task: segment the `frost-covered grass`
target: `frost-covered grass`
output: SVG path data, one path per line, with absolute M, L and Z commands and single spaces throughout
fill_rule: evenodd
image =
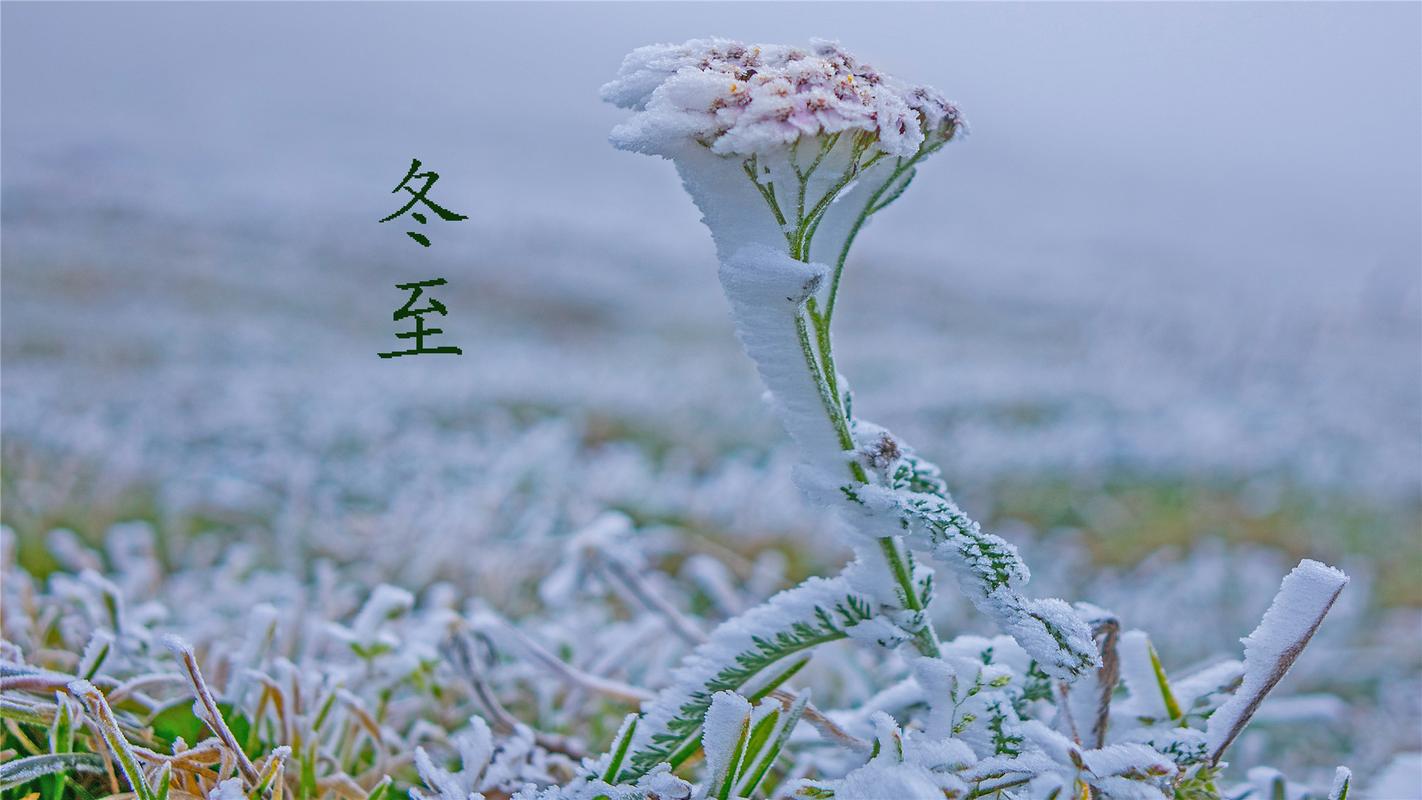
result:
M 734 367 L 684 342 L 669 344 L 680 357 L 615 371 L 562 362 L 537 343 L 483 356 L 481 382 L 430 376 L 420 401 L 344 401 L 338 389 L 372 379 L 368 365 L 321 372 L 337 389 L 308 398 L 299 358 L 289 371 L 241 362 L 228 374 L 191 367 L 181 352 L 160 368 L 133 367 L 164 390 L 125 404 L 122 377 L 94 388 L 115 398 L 102 406 L 66 395 L 73 378 L 42 364 L 7 375 L 34 379 L 34 396 L 6 409 L 5 516 L 21 535 L 5 535 L 6 765 L 23 779 L 62 767 L 23 786 L 51 796 L 132 788 L 140 795 L 172 791 L 364 796 L 414 786 L 424 795 L 501 797 L 527 784 L 569 786 L 570 796 L 683 796 L 693 781 L 709 797 L 800 792 L 854 798 L 1093 791 L 1102 796 L 1209 796 L 1214 725 L 1206 719 L 1240 680 L 1245 692 L 1268 681 L 1279 655 L 1245 669 L 1237 639 L 1254 628 L 1291 564 L 1272 551 L 1202 541 L 1221 517 L 1182 515 L 1175 500 L 1131 503 L 1161 484 L 1143 481 L 1052 503 L 1057 478 L 992 490 L 960 503 L 1021 550 L 1034 575 L 1027 587 L 1017 556 L 954 508 L 935 472 L 897 439 L 841 408 L 844 431 L 870 447 L 859 463 L 868 488 L 852 493 L 908 520 L 923 555 L 972 538 L 993 550 L 991 559 L 962 558 L 967 592 L 927 582 L 926 564 L 872 536 L 858 572 L 793 588 L 809 575 L 831 575 L 848 555 L 837 517 L 797 502 L 790 454 L 748 398 L 749 380 L 705 378 Z M 1215 784 L 1264 797 L 1300 795 L 1254 765 L 1271 762 L 1327 797 L 1339 761 L 1355 767 L 1358 792 L 1384 798 L 1393 754 L 1418 748 L 1416 612 L 1385 612 L 1367 602 L 1369 564 L 1363 561 L 1314 642 L 1227 755 L 1232 766 Z M 762 316 L 794 322 L 792 312 L 737 310 L 747 349 L 772 358 L 768 381 L 807 452 L 834 459 L 841 429 L 792 410 L 819 412 L 824 396 L 793 369 L 803 351 L 749 329 Z M 1103 656 L 1099 670 L 1065 658 L 1052 671 L 1089 673 L 1065 691 L 1032 656 L 1052 654 L 1060 640 L 1025 630 L 1032 654 L 992 625 L 1050 594 L 1095 605 L 1049 608 L 1059 630 L 1073 615 L 1090 630 L 1068 653 Z M 1236 493 L 1224 520 L 1277 518 L 1267 529 L 1286 531 L 1294 508 L 1317 525 L 1311 486 L 1264 478 Z M 1130 569 L 1131 549 L 1113 541 L 1134 526 L 1187 549 Z M 1407 509 L 1372 522 L 1406 550 Z M 914 594 L 895 594 L 900 575 L 872 572 L 878 558 L 900 563 Z M 1115 671 L 1125 684 L 1108 708 L 1098 685 Z M 855 406 L 873 413 L 876 396 L 868 385 Z M 81 705 L 86 718 L 118 730 L 76 728 Z M 824 480 L 801 468 L 801 486 L 823 489 Z M 927 456 L 953 447 L 914 437 Z M 922 357 L 866 364 L 891 371 Z M 82 529 L 83 537 L 49 532 L 58 523 Z M 110 520 L 149 519 L 106 532 Z M 215 702 L 193 707 L 208 685 Z M 1208 494 L 1186 481 L 1180 494 Z

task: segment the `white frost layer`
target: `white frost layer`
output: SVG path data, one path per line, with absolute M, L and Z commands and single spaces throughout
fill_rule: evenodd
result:
M 803 622 L 817 627 L 822 623 L 816 612 L 818 607 L 828 611 L 837 623 L 842 623 L 834 612 L 835 606 L 856 594 L 842 576 L 830 579 L 812 577 L 797 587 L 778 593 L 762 604 L 716 628 L 705 643 L 696 648 L 673 674 L 672 681 L 644 711 L 630 749 L 634 753 L 648 749 L 654 735 L 666 732 L 668 723 L 676 717 L 685 703 L 709 684 L 725 668 L 736 665 L 736 655 L 747 652 L 757 652 L 757 641 L 774 641 L 778 634 L 789 631 L 795 623 Z
M 716 692 L 704 719 L 702 738 L 708 784 L 723 778 L 736 767 L 731 761 L 738 742 L 746 726 L 746 721 L 752 711 L 751 703 L 736 693 L 729 691 Z
M 903 535 L 911 546 L 926 551 L 952 569 L 961 590 L 981 612 L 990 616 L 1028 652 L 1050 676 L 1072 681 L 1101 662 L 1090 628 L 1066 602 L 1052 598 L 1032 599 L 1019 591 L 1031 575 L 1011 544 L 983 530 L 945 497 L 869 484 L 861 485 L 836 479 L 822 470 L 807 469 L 797 473 L 797 482 L 812 500 L 837 508 L 851 528 L 872 539 L 888 535 Z
M 1243 682 L 1235 694 L 1219 707 L 1210 718 L 1207 728 L 1207 740 L 1210 752 L 1217 759 L 1253 714 L 1265 696 L 1284 675 L 1312 636 L 1348 581 L 1348 577 L 1338 569 L 1310 560 L 1303 560 L 1284 580 L 1279 591 L 1256 629 L 1243 639 L 1245 658 Z
M 718 257 L 723 263 L 739 249 L 754 243 L 787 250 L 786 232 L 746 174 L 742 159 L 717 155 L 693 142 L 671 150 L 665 154 L 675 165 L 684 187 L 698 208 L 716 246 Z M 823 197 L 832 195 L 832 199 L 814 234 L 809 260 L 832 263 L 842 252 L 851 226 L 874 194 L 892 176 L 895 160 L 883 159 L 866 168 L 861 168 L 852 183 L 839 189 L 838 180 L 851 165 L 851 145 L 843 141 L 827 153 L 820 167 L 809 177 L 806 187 L 806 206 L 813 206 Z M 784 189 L 798 184 L 789 148 L 759 155 L 756 164 L 761 183 L 781 187 L 781 204 L 792 203 L 792 195 Z M 793 218 L 793 207 L 782 205 Z M 795 225 L 792 217 L 786 224 Z
M 819 389 L 808 370 L 806 357 L 800 346 L 796 328 L 797 315 L 808 297 L 819 287 L 829 269 L 823 265 L 800 262 L 769 246 L 751 245 L 738 250 L 720 266 L 720 281 L 730 304 L 737 335 L 776 402 L 782 423 L 801 449 L 804 460 L 823 469 L 836 462 L 848 463 L 828 416 Z
M 612 142 L 623 149 L 659 154 L 690 140 L 720 155 L 750 155 L 790 145 L 802 138 L 846 132 L 869 134 L 875 147 L 895 156 L 911 156 L 924 141 L 926 130 L 955 130 L 960 123 L 957 109 L 930 87 L 907 85 L 879 73 L 832 42 L 814 41 L 811 50 L 776 44 L 759 45 L 715 38 L 691 40 L 678 45 L 659 44 L 637 48 L 626 57 L 615 80 L 602 87 L 603 99 L 637 112 L 613 131 Z
M 1343 800 L 1350 788 L 1352 776 L 1351 770 L 1346 767 L 1341 766 L 1336 769 L 1333 781 L 1328 796 L 1329 800 Z

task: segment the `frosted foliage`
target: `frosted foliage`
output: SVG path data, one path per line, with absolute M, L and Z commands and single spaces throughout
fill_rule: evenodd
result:
M 1336 569 L 1312 560 L 1304 560 L 1285 578 L 1279 591 L 1257 628 L 1244 641 L 1245 665 L 1242 685 L 1211 717 L 1208 729 L 1208 741 L 1212 752 L 1220 752 L 1231 742 L 1268 693 L 1288 670 L 1319 626 L 1348 580 L 1345 574 Z
M 1085 749 L 1067 737 L 1035 719 L 1023 724 L 1023 732 L 1055 764 L 1052 768 L 1042 771 L 1037 778 L 1037 790 L 1052 784 L 1069 787 L 1081 784 L 1090 786 L 1108 797 L 1126 800 L 1159 800 L 1166 797 L 1163 790 L 1178 770 L 1177 765 L 1164 755 L 1149 747 L 1137 744 L 1118 744 L 1096 749 Z
M 633 741 L 633 772 L 640 774 L 653 766 L 688 738 L 694 736 L 716 692 L 742 689 L 760 670 L 813 645 L 846 637 L 849 631 L 871 618 L 870 601 L 855 593 L 843 577 L 831 579 L 812 578 L 796 588 L 777 594 L 763 604 L 719 626 L 702 645 L 696 648 L 673 673 L 672 681 L 644 711 Z
M 808 697 L 800 681 L 816 687 L 816 702 L 785 734 L 771 779 L 746 797 L 786 797 L 798 785 L 809 797 L 878 798 L 881 787 L 900 797 L 959 797 L 1001 785 L 1001 800 L 1079 796 L 1088 785 L 1102 798 L 1239 797 L 1250 787 L 1273 787 L 1280 773 L 1254 771 L 1241 782 L 1213 775 L 1222 795 L 1198 794 L 1210 769 L 1203 723 L 1220 700 L 1231 695 L 1242 667 L 1226 661 L 1166 679 L 1185 716 L 1183 722 L 1136 716 L 1135 707 L 1160 695 L 1154 677 L 1143 671 L 1112 704 L 1106 740 L 1099 748 L 1078 740 L 1060 702 L 1062 689 L 1012 636 L 962 636 L 942 642 L 936 659 L 849 641 L 860 628 L 885 622 L 878 600 L 854 588 L 883 578 L 859 562 L 834 579 L 813 579 L 755 606 L 753 593 L 738 598 L 750 610 L 720 624 L 688 658 L 658 610 L 638 607 L 581 580 L 553 595 L 556 606 L 520 621 L 521 635 L 565 656 L 560 674 L 518 648 L 500 649 L 467 662 L 448 656 L 449 631 L 492 632 L 483 601 L 432 588 L 411 598 L 378 582 L 362 583 L 355 572 L 331 573 L 314 589 L 299 575 L 273 574 L 221 561 L 204 567 L 196 551 L 184 550 L 189 579 L 170 584 L 171 612 L 165 616 L 136 613 L 150 602 L 97 573 L 89 580 L 40 584 L 10 563 L 4 584 L 6 703 L 15 712 L 44 713 L 69 675 L 25 661 L 35 616 L 52 621 L 58 645 L 84 655 L 95 685 L 115 701 L 111 715 L 133 736 L 142 736 L 132 709 L 193 708 L 193 700 L 171 654 L 158 645 L 172 629 L 192 633 L 218 698 L 250 715 L 264 713 L 278 736 L 299 736 L 334 762 L 316 768 L 323 781 L 340 756 L 335 746 L 379 713 L 380 756 L 361 779 L 370 786 L 386 771 L 409 775 L 417 799 L 686 800 L 709 788 L 714 774 L 704 763 L 729 764 L 743 730 Z M 576 695 L 625 708 L 646 696 L 640 686 L 666 687 L 639 715 L 616 777 L 607 779 L 617 747 L 598 755 L 548 731 L 571 724 Z M 611 550 L 636 563 L 650 563 L 659 540 L 605 516 L 574 537 L 579 552 Z M 1364 799 L 1415 780 L 1415 762 L 1403 759 L 1351 793 Z M 299 693 L 306 712 L 283 731 L 263 693 L 275 687 L 288 699 Z M 668 583 L 650 565 L 642 580 L 667 592 L 667 606 L 685 608 L 693 589 Z M 815 651 L 821 653 L 780 689 L 794 693 L 750 703 L 776 677 Z M 202 796 L 247 793 L 241 777 L 203 782 Z M 1323 800 L 1330 774 L 1315 779 L 1316 791 L 1285 781 L 1290 799 Z M 682 762 L 688 780 L 671 773 L 667 759 L 705 747 L 709 762 Z M 524 724 L 481 696 L 528 711 L 535 724 Z M 270 757 L 287 752 L 289 775 L 299 774 L 301 753 L 277 746 Z M 141 572 L 166 569 L 151 553 L 132 567 Z M 1085 619 L 1109 619 L 1109 612 L 1082 607 Z M 252 611 L 253 596 L 270 597 L 274 605 Z M 130 609 L 122 627 L 107 609 Z M 3 552 L 13 554 L 12 534 L 3 530 Z M 212 737 L 188 747 L 222 748 Z M 1096 703 L 1094 692 L 1081 692 L 1088 708 Z M 1073 701 L 1085 681 L 1070 685 Z M 315 719 L 329 701 L 324 725 Z
M 816 501 L 845 506 L 858 529 L 872 539 L 906 532 L 912 541 L 953 567 L 961 585 L 977 606 L 1002 624 L 1053 674 L 1065 677 L 1079 674 L 1098 660 L 1089 632 L 1068 605 L 1059 601 L 1026 599 L 1017 588 L 1028 579 L 1028 571 L 1010 544 L 983 531 L 945 497 L 914 489 L 942 490 L 935 467 L 913 457 L 884 431 L 874 443 L 882 452 L 867 458 L 888 486 L 858 486 L 834 477 L 847 467 L 847 458 L 825 413 L 827 397 L 805 368 L 805 359 L 795 328 L 796 315 L 823 280 L 824 267 L 800 262 L 769 246 L 749 245 L 736 252 L 721 268 L 721 282 L 730 302 L 737 333 L 771 392 L 784 424 L 801 448 L 807 463 L 802 482 Z M 867 433 L 874 426 L 857 422 L 855 430 Z
M 714 695 L 711 705 L 705 716 L 702 740 L 708 772 L 714 775 L 723 775 L 734 767 L 731 760 L 736 753 L 737 745 L 747 728 L 747 722 L 752 710 L 750 702 L 733 692 L 723 691 Z
M 5 722 L 3 778 L 49 800 L 129 794 L 139 800 L 181 796 L 447 800 L 784 800 L 987 800 L 1319 800 L 1326 795 L 1259 766 L 1262 755 L 1287 759 L 1316 788 L 1330 779 L 1284 723 L 1304 718 L 1304 733 L 1348 725 L 1395 734 L 1396 719 L 1358 715 L 1319 687 L 1402 700 L 1416 677 L 1352 678 L 1357 657 L 1394 638 L 1348 621 L 1319 663 L 1333 681 L 1311 684 L 1233 748 L 1229 747 L 1317 629 L 1347 580 L 1340 571 L 1307 560 L 1290 574 L 1237 662 L 1218 658 L 1216 644 L 1245 630 L 1265 600 L 1237 577 L 1281 572 L 1272 555 L 1234 574 L 1220 565 L 1238 554 L 1205 548 L 1124 577 L 1092 561 L 1070 533 L 1035 540 L 1025 524 L 988 533 L 954 501 L 939 467 L 866 418 L 836 365 L 831 327 L 840 279 L 857 232 L 905 191 L 923 157 L 941 150 L 963 127 L 955 108 L 935 92 L 882 75 L 831 43 L 799 48 L 711 39 L 637 49 L 602 94 L 633 113 L 612 135 L 618 146 L 671 158 L 714 238 L 732 324 L 797 452 L 782 451 L 754 412 L 683 447 L 702 427 L 695 413 L 668 417 L 683 376 L 723 411 L 745 401 L 715 363 L 627 378 L 656 388 L 606 421 L 594 393 L 615 382 L 572 363 L 524 426 L 522 405 L 494 421 L 456 416 L 437 425 L 403 424 L 420 414 L 355 414 L 371 427 L 357 436 L 317 415 L 293 418 L 236 391 L 240 410 L 210 418 L 204 431 L 256 430 L 279 418 L 283 463 L 250 462 L 260 474 L 294 473 L 266 509 L 267 487 L 185 484 L 179 508 L 225 491 L 239 525 L 270 523 L 270 536 L 170 535 L 169 522 L 115 524 L 105 537 L 54 529 L 26 541 L 0 528 L 0 674 Z M 912 389 L 905 406 L 939 406 L 959 385 L 923 380 L 930 363 L 895 339 L 877 361 L 872 348 L 855 355 Z M 1370 749 L 1375 785 L 1392 791 L 1416 774 L 1417 757 Z M 1032 553 L 1038 585 L 1092 604 L 1027 596 Z M 125 463 L 172 460 L 173 451 L 125 453 L 96 439 Z M 42 518 L 70 519 L 75 511 L 61 485 Z M 225 462 L 188 455 L 193 475 L 226 475 Z M 399 443 L 330 460 L 363 436 Z M 646 417 L 667 422 L 626 436 L 607 431 Z M 958 591 L 939 591 L 931 562 L 952 572 Z M 1339 770 L 1326 796 L 1340 800 L 1352 781 Z M 20 553 L 39 550 L 46 573 L 28 571 Z M 60 763 L 77 793 L 46 781 Z M 264 444 L 241 442 L 230 451 L 267 453 Z M 22 464 L 15 481 L 39 483 Z
M 1328 794 L 1328 800 L 1344 800 L 1351 784 L 1352 776 L 1352 772 L 1346 767 L 1339 767 L 1335 772 L 1334 778 Z
M 968 783 L 960 772 L 976 761 L 971 752 L 960 746 L 946 745 L 915 733 L 902 731 L 890 716 L 878 711 L 871 719 L 877 752 L 867 763 L 851 771 L 841 779 L 834 781 L 803 781 L 801 795 L 811 797 L 867 798 L 885 797 L 908 798 L 915 800 L 936 800 L 941 797 L 960 795 L 969 789 Z M 814 794 L 815 789 L 825 794 Z
M 208 800 L 248 800 L 240 779 L 232 778 L 218 783 L 207 795 Z
M 457 734 L 453 740 L 461 762 L 461 769 L 457 772 L 452 772 L 436 765 L 428 753 L 422 747 L 415 750 L 415 762 L 424 784 L 436 793 L 427 797 L 417 789 L 412 791 L 413 800 L 466 800 L 484 797 L 475 790 L 483 788 L 483 778 L 493 754 L 492 735 L 487 723 L 475 716 L 470 722 L 470 728 Z
M 902 533 L 910 544 L 925 551 L 952 569 L 962 590 L 979 610 L 990 616 L 1016 639 L 1050 674 L 1066 678 L 1077 676 L 1100 661 L 1088 627 L 1067 603 L 1053 599 L 1029 599 L 1019 590 L 1031 576 L 1014 546 L 999 537 L 985 532 L 952 502 L 938 476 L 937 467 L 917 457 L 885 431 L 863 422 L 856 422 L 856 432 L 878 430 L 874 443 L 860 450 L 865 463 L 879 479 L 874 485 L 847 483 L 826 472 L 808 468 L 800 473 L 800 483 L 812 499 L 839 508 L 853 530 L 870 539 Z

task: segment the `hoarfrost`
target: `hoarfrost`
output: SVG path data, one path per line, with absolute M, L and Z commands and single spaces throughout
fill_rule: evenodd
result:
M 632 742 L 633 764 L 637 775 L 648 771 L 686 735 L 687 730 L 696 730 L 716 691 L 739 689 L 747 681 L 763 667 L 812 644 L 848 635 L 848 630 L 870 618 L 869 601 L 858 596 L 842 576 L 833 579 L 811 578 L 796 587 L 780 593 L 742 615 L 719 625 L 705 642 L 687 656 L 673 674 L 671 683 L 645 708 Z
M 702 740 L 709 780 L 718 780 L 736 767 L 731 760 L 736 751 L 737 744 L 748 729 L 747 723 L 752 711 L 751 703 L 736 693 L 729 691 L 716 692 L 704 718 Z
M 750 45 L 727 39 L 698 39 L 678 45 L 652 45 L 636 49 L 625 58 L 617 78 L 602 88 L 603 99 L 637 112 L 612 133 L 612 143 L 627 150 L 666 155 L 679 151 L 686 140 L 692 140 L 719 155 L 750 155 L 772 151 L 808 137 L 852 131 L 873 135 L 879 148 L 895 156 L 911 156 L 924 141 L 923 128 L 955 127 L 958 123 L 957 109 L 931 88 L 907 86 L 859 62 L 835 43 L 815 41 L 812 51 L 785 45 Z
M 801 449 L 804 459 L 812 464 L 848 463 L 831 422 L 826 416 L 823 397 L 806 367 L 805 358 L 797 339 L 796 318 L 808 298 L 817 290 L 828 272 L 827 266 L 796 261 L 782 251 L 761 245 L 749 245 L 739 250 L 720 267 L 720 280 L 730 305 L 736 332 L 773 397 L 783 424 Z
M 1339 570 L 1316 561 L 1305 559 L 1286 576 L 1277 595 L 1256 629 L 1243 640 L 1245 656 L 1243 681 L 1239 689 L 1214 712 L 1209 721 L 1207 732 L 1212 758 L 1217 761 L 1257 709 L 1265 696 L 1283 677 L 1315 632 L 1348 581 L 1347 576 Z

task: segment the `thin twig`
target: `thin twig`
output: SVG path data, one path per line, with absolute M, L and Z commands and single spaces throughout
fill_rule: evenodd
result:
M 872 750 L 872 744 L 849 733 L 832 721 L 810 703 L 806 703 L 802 714 L 803 718 L 827 738 L 835 741 L 845 747 L 857 752 L 867 752 Z M 798 699 L 798 695 L 793 691 L 778 689 L 771 692 L 769 696 L 775 698 L 787 711 Z
M 441 646 L 441 651 L 469 685 L 476 699 L 484 709 L 497 731 L 504 735 L 512 734 L 521 724 L 500 702 L 478 666 L 474 641 L 468 633 L 461 632 L 451 635 Z M 574 759 L 580 759 L 588 755 L 584 749 L 567 738 L 534 730 L 529 726 L 533 733 L 535 743 L 546 750 L 562 753 Z
M 1104 746 L 1108 728 L 1113 694 L 1119 679 L 1119 656 L 1117 644 L 1120 631 L 1119 621 L 1114 617 L 1098 622 L 1092 633 L 1098 639 L 1098 646 L 1102 659 L 1102 665 L 1097 672 L 1099 692 L 1096 717 L 1092 731 L 1094 741 L 1093 748 L 1100 748 Z
M 495 620 L 499 632 L 510 637 L 537 662 L 566 682 L 629 703 L 638 704 L 654 699 L 654 693 L 625 683 L 589 673 L 569 664 L 550 652 L 505 619 L 489 613 L 488 618 Z
M 705 642 L 707 638 L 704 632 L 649 586 L 647 582 L 619 557 L 606 550 L 599 550 L 597 563 L 605 569 L 607 573 L 625 585 L 646 608 L 663 617 L 668 623 L 673 633 L 694 646 Z

